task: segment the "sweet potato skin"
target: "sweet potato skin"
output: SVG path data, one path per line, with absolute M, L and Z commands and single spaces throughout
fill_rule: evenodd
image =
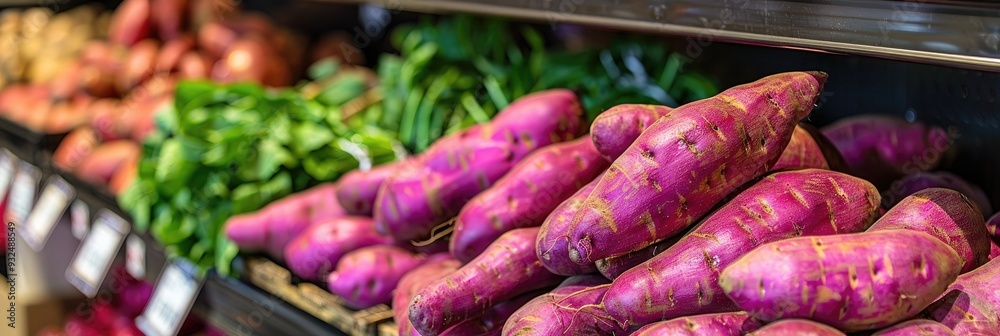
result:
M 726 297 L 719 285 L 719 272 L 755 248 L 769 243 L 800 236 L 820 236 L 864 231 L 874 220 L 880 203 L 878 190 L 867 181 L 842 173 L 817 169 L 806 169 L 774 173 L 742 192 L 706 218 L 693 230 L 664 252 L 625 272 L 614 281 L 604 301 L 610 315 L 622 324 L 631 323 L 638 325 L 690 315 L 738 311 L 736 305 Z
M 418 266 L 423 262 L 424 257 L 391 245 L 375 245 L 358 249 L 345 254 L 337 264 L 336 270 L 327 277 L 328 289 L 333 293 L 341 297 L 349 307 L 360 310 L 369 308 L 379 304 L 389 304 L 392 299 L 391 293 L 396 287 L 401 277 Z
M 989 199 L 981 188 L 968 182 L 957 175 L 944 171 L 936 172 L 921 172 L 909 175 L 892 183 L 889 188 L 883 194 L 884 207 L 890 208 L 896 205 L 906 197 L 924 189 L 935 188 L 944 188 L 956 190 L 974 201 L 984 217 L 989 216 L 993 213 Z
M 528 155 L 488 189 L 477 195 L 464 206 L 458 215 L 450 242 L 450 251 L 459 261 L 467 262 L 477 256 L 498 237 L 507 231 L 518 228 L 540 226 L 548 214 L 587 183 L 595 178 L 609 166 L 610 162 L 604 160 L 588 138 L 550 145 Z
M 456 260 L 448 253 L 440 253 L 428 257 L 424 264 L 405 274 L 398 283 L 396 289 L 393 293 L 392 307 L 394 314 L 394 319 L 398 326 L 398 332 L 400 336 L 420 336 L 409 321 L 408 315 L 409 309 L 409 303 L 419 290 L 431 283 L 455 271 L 462 266 L 460 262 Z
M 800 169 L 809 168 L 830 169 L 830 166 L 826 159 L 826 157 L 818 142 L 814 139 L 812 134 L 801 126 L 796 126 L 788 144 L 782 152 L 778 160 L 770 170 L 777 171 L 789 169 Z
M 538 260 L 534 252 L 534 238 L 537 234 L 539 228 L 522 228 L 507 232 L 496 241 L 482 254 L 455 272 L 424 287 L 412 300 L 409 307 L 409 320 L 421 335 L 430 336 L 437 335 L 464 320 L 481 315 L 492 306 L 493 302 L 501 302 L 530 291 L 554 285 L 564 279 L 547 271 Z
M 649 260 L 667 250 L 675 244 L 688 233 L 686 232 L 674 236 L 666 240 L 661 241 L 642 249 L 630 252 L 624 255 L 602 259 L 594 263 L 598 272 L 608 279 L 613 280 L 617 278 L 625 272 Z
M 658 336 L 662 335 L 691 336 L 741 336 L 761 328 L 761 323 L 744 312 L 724 313 L 695 315 L 649 324 L 639 329 L 631 335 L 636 336 Z
M 287 244 L 305 230 L 312 223 L 316 223 L 344 216 L 344 212 L 335 202 L 331 202 L 330 197 L 335 194 L 337 185 L 332 183 L 325 183 L 301 192 L 290 195 L 269 204 L 259 211 L 232 216 L 226 222 L 224 229 L 225 235 L 244 251 L 264 251 L 277 258 L 281 259 Z
M 362 217 L 341 217 L 327 221 L 313 224 L 287 244 L 284 250 L 285 262 L 293 273 L 307 280 L 316 280 L 325 279 L 345 254 L 356 249 L 368 246 L 388 244 L 392 242 L 390 238 L 376 234 L 374 224 L 370 218 Z
M 792 238 L 760 246 L 723 270 L 718 284 L 739 308 L 764 321 L 772 321 L 787 318 L 809 318 L 846 331 L 855 331 L 881 328 L 912 317 L 928 306 L 958 276 L 962 263 L 960 256 L 940 240 L 925 233 L 909 230 L 884 230 L 879 231 L 829 236 Z
M 935 237 L 952 247 L 963 259 L 962 273 L 975 269 L 989 260 L 990 243 L 982 215 L 977 207 L 971 200 L 955 190 L 939 188 L 932 188 L 919 191 L 909 196 L 887 212 L 871 227 L 869 231 L 905 229 L 923 232 Z
M 958 335 L 981 335 L 996 336 L 1000 335 L 1000 315 L 995 308 L 980 299 L 974 294 L 967 293 L 960 290 L 950 290 L 926 309 L 925 314 L 930 318 L 948 327 Z
M 411 166 L 385 182 L 379 190 L 373 215 L 381 231 L 394 236 L 398 241 L 418 240 L 428 236 L 432 228 L 454 217 L 471 198 L 491 185 L 526 155 L 538 148 L 577 137 L 581 131 L 582 110 L 575 94 L 567 90 L 549 90 L 524 96 L 507 107 L 489 123 L 439 140 L 424 153 L 411 160 Z
M 504 326 L 502 335 L 508 336 L 579 335 L 625 335 L 627 332 L 606 316 L 599 302 L 606 292 L 608 285 L 584 288 L 570 293 L 550 293 L 537 297 L 526 304 L 509 318 Z
M 707 212 L 719 201 L 743 184 L 763 174 L 771 168 L 788 142 L 796 124 L 810 112 L 826 78 L 824 73 L 795 72 L 773 75 L 752 83 L 731 88 L 716 96 L 679 107 L 650 126 L 610 167 L 573 220 L 568 233 L 570 246 L 568 258 L 573 262 L 584 265 L 646 247 L 681 231 Z
M 480 317 L 470 319 L 462 322 L 455 326 L 450 328 L 441 335 L 449 336 L 477 336 L 500 335 L 503 327 L 509 317 L 528 302 L 537 297 L 546 293 L 547 291 L 543 289 L 522 294 L 508 301 L 499 303 L 489 309 Z
M 667 114 L 674 109 L 666 106 L 635 104 L 623 104 L 612 107 L 600 114 L 593 122 L 590 129 L 590 137 L 595 147 L 607 161 L 615 161 L 639 136 L 642 132 L 661 117 Z
M 823 324 L 808 320 L 798 319 L 789 319 L 775 322 L 767 325 L 754 332 L 746 334 L 748 336 L 775 336 L 798 335 L 823 336 L 846 336 L 846 334 L 832 327 Z
M 913 319 L 915 320 L 906 321 L 878 331 L 871 336 L 952 336 L 956 335 L 953 331 L 943 324 L 927 319 Z
M 403 161 L 400 161 L 375 167 L 367 171 L 355 170 L 348 173 L 339 179 L 341 186 L 337 191 L 337 199 L 340 205 L 349 213 L 354 215 L 371 216 L 379 188 L 387 179 L 397 173 L 400 168 L 404 167 Z
M 890 182 L 907 174 L 931 170 L 938 164 L 949 146 L 948 134 L 941 128 L 925 125 L 921 123 L 909 123 L 898 117 L 871 115 L 862 115 L 844 119 L 822 128 L 822 132 L 841 153 L 853 173 L 884 189 Z
M 989 259 L 991 260 L 995 259 L 1000 256 L 1000 245 L 998 245 L 994 242 L 990 241 L 990 248 Z
M 986 223 L 987 231 L 993 241 L 1000 244 L 1000 213 L 996 213 L 989 218 Z
M 544 221 L 537 236 L 536 249 L 537 256 L 546 268 L 553 273 L 566 276 L 588 274 L 598 270 L 594 264 L 581 265 L 573 262 L 568 259 L 570 241 L 567 232 L 574 216 L 583 206 L 585 201 L 601 178 L 597 178 L 581 188 L 577 192 L 554 209 Z

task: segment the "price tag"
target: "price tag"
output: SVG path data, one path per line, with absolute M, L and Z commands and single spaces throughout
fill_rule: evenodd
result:
M 53 229 L 56 224 L 65 212 L 70 202 L 75 196 L 75 189 L 59 176 L 53 175 L 49 180 L 32 210 L 23 224 L 19 228 L 27 244 L 35 251 L 39 251 L 43 248 Z
M 73 236 L 80 240 L 83 240 L 89 229 L 90 212 L 89 207 L 86 203 L 81 200 L 76 200 L 71 207 L 71 223 Z
M 24 223 L 24 221 L 30 212 L 34 203 L 35 192 L 40 178 L 40 173 L 37 168 L 23 161 L 19 164 L 19 168 L 13 179 L 7 205 L 6 221 L 18 224 Z
M 200 283 L 197 279 L 194 265 L 181 259 L 168 264 L 160 277 L 150 300 L 142 314 L 136 318 L 136 325 L 145 335 L 154 336 L 169 336 L 176 335 L 189 312 L 200 289 Z
M 133 278 L 141 280 L 145 278 L 146 270 L 146 245 L 140 237 L 135 235 L 130 235 L 126 241 L 126 270 Z
M 12 179 L 16 170 L 15 159 L 14 155 L 4 148 L 0 153 L 0 202 L 7 196 Z
M 77 252 L 66 273 L 67 280 L 79 289 L 83 293 L 91 298 L 95 296 L 121 246 L 129 230 L 129 224 L 109 210 L 102 209 L 95 220 L 93 225 Z

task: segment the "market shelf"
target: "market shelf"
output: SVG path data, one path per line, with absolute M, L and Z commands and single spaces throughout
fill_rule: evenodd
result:
M 583 0 L 308 0 L 322 2 L 378 5 L 388 9 L 434 13 L 461 12 L 508 17 L 550 24 L 579 24 L 649 33 L 688 36 L 693 49 L 703 47 L 716 41 L 815 50 L 990 71 L 1000 71 L 1000 5 L 982 2 L 913 2 L 858 0 L 836 0 L 819 2 L 724 0 L 625 0 L 605 1 Z

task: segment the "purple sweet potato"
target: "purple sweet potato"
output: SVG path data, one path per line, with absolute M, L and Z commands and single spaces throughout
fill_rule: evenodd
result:
M 607 161 L 615 161 L 639 136 L 643 131 L 663 116 L 667 114 L 674 109 L 666 106 L 634 104 L 621 104 L 613 107 L 601 113 L 593 122 L 590 129 L 590 137 L 596 148 Z
M 371 216 L 378 191 L 383 182 L 396 173 L 405 164 L 401 161 L 375 167 L 367 171 L 355 170 L 348 173 L 339 179 L 340 187 L 337 191 L 337 199 L 341 207 L 350 214 L 367 216 Z
M 268 205 L 256 212 L 238 215 L 229 218 L 225 225 L 225 235 L 244 251 L 265 251 L 277 258 L 281 258 L 286 245 L 313 223 L 324 220 L 343 216 L 344 212 L 332 198 L 335 193 L 336 186 L 332 184 L 323 184 L 301 192 L 287 196 Z
M 507 231 L 518 228 L 540 226 L 545 219 L 555 208 L 606 169 L 610 163 L 600 156 L 590 139 L 582 138 L 573 141 L 550 145 L 528 155 L 492 186 L 476 196 L 463 207 L 457 218 L 450 242 L 450 251 L 460 261 L 467 262 L 477 256 L 498 237 Z
M 497 304 L 489 309 L 480 317 L 470 319 L 462 322 L 450 328 L 440 335 L 453 336 L 499 336 L 505 323 L 511 315 L 531 300 L 546 293 L 546 290 L 538 290 L 520 295 L 508 301 Z
M 989 218 L 986 223 L 987 230 L 991 238 L 994 242 L 1000 243 L 1000 213 L 996 213 Z
M 991 260 L 995 259 L 1000 256 L 1000 245 L 998 245 L 994 242 L 991 241 L 990 244 L 991 245 L 990 250 L 989 259 Z
M 746 334 L 748 336 L 787 336 L 791 335 L 804 336 L 846 336 L 846 334 L 830 326 L 808 320 L 798 319 L 789 319 L 775 322 L 767 325 L 753 332 Z
M 954 190 L 939 188 L 932 188 L 919 191 L 907 197 L 883 215 L 868 231 L 905 229 L 923 232 L 931 235 L 953 248 L 963 258 L 962 274 L 977 268 L 989 260 L 990 243 L 982 216 L 975 204 L 962 194 Z
M 375 245 L 358 249 L 345 254 L 338 262 L 335 271 L 328 276 L 328 288 L 332 293 L 341 297 L 349 307 L 360 310 L 369 308 L 379 304 L 389 304 L 392 298 L 391 293 L 396 287 L 400 278 L 408 272 L 419 266 L 424 261 L 424 256 L 415 254 L 398 247 L 387 245 Z
M 960 177 L 951 173 L 943 171 L 937 172 L 921 172 L 909 175 L 899 180 L 895 181 L 890 185 L 889 189 L 883 192 L 883 203 L 886 208 L 891 208 L 897 204 L 906 197 L 924 189 L 935 188 L 946 188 L 955 190 L 963 194 L 967 197 L 973 200 L 981 211 L 984 217 L 989 216 L 993 213 L 989 199 L 981 188 L 966 181 Z
M 887 328 L 880 330 L 871 336 L 952 336 L 956 335 L 951 329 L 944 325 L 935 321 L 926 319 L 916 319 L 908 321 L 902 322 Z
M 853 173 L 868 180 L 880 188 L 885 188 L 890 182 L 906 175 L 935 168 L 950 146 L 948 135 L 943 129 L 919 123 L 910 123 L 897 117 L 874 115 L 864 115 L 843 119 L 822 129 L 823 133 L 841 153 Z
M 805 128 L 800 126 L 795 128 L 788 144 L 782 152 L 778 160 L 773 166 L 771 170 L 776 171 L 791 169 L 801 169 L 810 168 L 831 169 L 830 165 L 827 161 L 826 156 L 818 141 L 814 139 L 814 136 Z
M 566 234 L 572 219 L 581 208 L 600 179 L 598 178 L 584 186 L 550 213 L 543 223 L 537 237 L 536 248 L 536 253 L 539 259 L 547 269 L 553 273 L 568 276 L 592 273 L 598 270 L 593 264 L 582 265 L 572 262 L 567 258 L 569 249 L 569 240 Z
M 601 275 L 595 274 L 585 274 L 583 275 L 577 275 L 569 277 L 558 285 L 552 292 L 554 292 L 560 289 L 570 287 L 581 287 L 590 287 L 602 285 L 610 283 L 608 279 Z
M 380 230 L 400 241 L 417 240 L 428 237 L 434 227 L 454 217 L 470 199 L 490 186 L 530 152 L 541 147 L 575 138 L 580 132 L 582 111 L 575 94 L 567 90 L 549 90 L 522 97 L 507 107 L 488 124 L 479 126 L 474 132 L 463 132 L 446 137 L 434 144 L 424 153 L 410 160 L 400 173 L 385 181 L 378 192 L 373 213 Z
M 298 276 L 308 280 L 320 280 L 326 278 L 346 253 L 367 246 L 388 244 L 392 242 L 391 238 L 379 235 L 374 231 L 374 223 L 370 218 L 360 217 L 341 217 L 311 225 L 286 245 L 284 253 L 285 261 L 291 271 Z
M 867 330 L 885 327 L 914 316 L 933 302 L 958 275 L 963 263 L 960 256 L 950 247 L 931 235 L 913 230 L 882 230 L 870 232 L 813 237 L 799 237 L 766 244 L 750 252 L 723 270 L 718 284 L 740 309 L 763 321 L 773 321 L 788 318 L 808 318 L 848 331 Z
M 698 101 L 677 108 L 653 124 L 614 162 L 587 199 L 584 206 L 574 217 L 567 233 L 570 244 L 568 256 L 555 256 L 583 265 L 643 248 L 680 232 L 706 213 L 728 194 L 745 183 L 766 173 L 774 164 L 791 137 L 796 124 L 811 111 L 827 75 L 819 72 L 795 72 L 770 76 L 756 82 L 731 88 L 712 98 Z
M 960 290 L 950 290 L 925 310 L 926 315 L 936 321 L 948 327 L 958 335 L 1000 336 L 1000 314 L 987 303 L 981 300 L 974 294 L 964 292 Z
M 696 315 L 677 318 L 670 320 L 649 324 L 639 329 L 631 335 L 635 336 L 728 336 L 741 336 L 761 328 L 761 323 L 744 312 L 723 313 Z
M 607 290 L 608 285 L 589 287 L 570 293 L 550 293 L 537 297 L 526 304 L 509 318 L 503 328 L 503 335 L 507 336 L 580 335 L 626 335 L 627 331 L 623 329 L 607 316 L 600 302 Z
M 424 336 L 437 335 L 451 327 L 469 318 L 480 316 L 496 302 L 503 302 L 524 293 L 554 285 L 564 279 L 547 271 L 535 255 L 535 238 L 539 228 L 522 228 L 507 232 L 498 239 L 479 256 L 455 272 L 424 287 L 411 301 L 409 309 L 409 318 L 414 327 Z
M 394 314 L 394 319 L 398 326 L 398 332 L 400 336 L 421 336 L 412 326 L 408 319 L 409 304 L 413 297 L 423 288 L 427 285 L 444 277 L 461 267 L 461 263 L 446 253 L 442 253 L 429 256 L 424 264 L 404 275 L 399 281 L 396 289 L 393 293 L 392 307 Z
M 682 238 L 686 236 L 686 232 L 674 236 L 668 239 L 656 243 L 639 250 L 630 252 L 624 255 L 602 259 L 594 263 L 600 274 L 610 280 L 614 280 L 622 274 L 630 269 L 647 261 L 665 251 L 675 244 Z
M 689 233 L 661 254 L 625 272 L 614 281 L 603 303 L 612 317 L 622 324 L 640 325 L 690 315 L 738 311 L 736 305 L 724 296 L 719 284 L 719 273 L 746 253 L 762 245 L 793 237 L 829 235 L 864 231 L 875 218 L 880 201 L 878 191 L 867 181 L 842 173 L 817 169 L 807 169 L 773 173 L 739 194 L 704 220 Z
M 994 311 L 1000 311 L 1000 291 L 997 290 L 998 280 L 1000 277 L 1000 260 L 993 260 L 974 270 L 960 276 L 949 286 L 949 290 L 959 290 L 972 295 L 976 297 L 994 309 Z

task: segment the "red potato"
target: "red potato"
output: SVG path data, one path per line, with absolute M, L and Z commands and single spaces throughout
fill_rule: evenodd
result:
M 184 54 L 179 61 L 178 67 L 179 77 L 186 80 L 195 79 L 204 79 L 209 77 L 211 73 L 212 63 L 211 59 L 207 56 L 195 51 L 189 51 Z
M 89 156 L 99 143 L 98 134 L 92 129 L 87 127 L 83 127 L 70 132 L 63 140 L 52 155 L 53 165 L 63 171 L 70 172 L 75 170 L 85 158 Z
M 707 217 L 674 245 L 655 257 L 623 273 L 614 280 L 603 302 L 610 316 L 622 324 L 639 326 L 657 321 L 692 315 L 738 311 L 737 306 L 725 296 L 719 280 L 721 272 L 751 251 L 766 244 L 800 236 L 820 236 L 862 232 L 874 221 L 880 202 L 878 191 L 867 181 L 842 173 L 817 169 L 806 169 L 774 173 L 754 184 Z
M 180 35 L 184 27 L 184 22 L 187 4 L 187 0 L 149 0 L 151 3 L 152 14 L 151 19 L 155 25 L 158 37 L 164 40 L 171 40 Z
M 881 230 L 870 232 L 829 236 L 792 238 L 763 245 L 752 251 L 724 269 L 719 278 L 719 285 L 740 309 L 763 321 L 772 321 L 789 318 L 807 318 L 847 331 L 856 331 L 882 328 L 913 317 L 933 302 L 958 275 L 963 263 L 960 256 L 950 247 L 931 235 L 913 230 Z
M 583 206 L 584 202 L 601 178 L 597 178 L 581 188 L 577 192 L 554 209 L 544 221 L 536 240 L 536 255 L 546 268 L 553 273 L 567 276 L 591 273 L 598 271 L 598 267 L 592 264 L 586 265 L 580 265 L 565 258 L 558 258 L 553 256 L 564 256 L 568 255 L 569 244 L 568 237 L 565 233 L 571 223 L 572 218 Z
M 555 294 L 551 293 L 540 296 L 530 301 L 513 314 L 507 321 L 503 328 L 503 335 L 511 336 L 546 335 L 624 335 L 628 333 L 604 314 L 603 306 L 599 304 L 607 291 L 608 285 L 593 287 L 589 287 L 565 294 Z
M 430 256 L 424 264 L 407 273 L 399 280 L 397 288 L 393 293 L 392 307 L 394 314 L 394 319 L 398 326 L 398 334 L 401 336 L 421 336 L 413 327 L 409 320 L 409 304 L 413 297 L 424 287 L 435 281 L 436 281 L 457 270 L 461 266 L 460 262 L 454 259 L 447 252 Z
M 771 168 L 790 139 L 796 124 L 811 111 L 828 75 L 820 72 L 793 72 L 770 76 L 756 82 L 731 88 L 714 97 L 679 107 L 652 125 L 612 164 L 573 220 L 567 233 L 570 243 L 569 256 L 557 256 L 582 265 L 644 248 L 682 231 L 738 187 L 765 173 Z
M 359 169 L 354 170 L 346 174 L 339 179 L 341 186 L 337 192 L 337 199 L 340 205 L 349 213 L 357 215 L 371 216 L 378 191 L 383 183 L 406 165 L 403 161 L 399 161 L 375 167 L 367 171 L 362 171 Z
M 93 101 L 92 97 L 84 95 L 78 95 L 69 100 L 56 103 L 48 113 L 41 130 L 44 134 L 62 134 L 85 125 L 90 121 L 89 106 Z
M 580 131 L 582 111 L 576 95 L 568 90 L 556 89 L 531 94 L 518 99 L 502 111 L 490 123 L 448 136 L 431 145 L 424 153 L 409 160 L 411 166 L 384 183 L 378 194 L 373 215 L 380 228 L 400 241 L 416 240 L 427 237 L 434 227 L 454 217 L 471 198 L 490 186 L 529 153 L 541 147 L 575 138 Z
M 881 189 L 886 187 L 890 182 L 905 175 L 934 169 L 951 145 L 951 140 L 943 129 L 918 123 L 910 123 L 898 117 L 871 115 L 863 115 L 843 119 L 822 129 L 822 133 L 827 137 L 840 152 L 853 173 L 871 182 Z
M 367 309 L 379 304 L 388 304 L 392 301 L 391 293 L 396 287 L 401 277 L 421 264 L 424 260 L 424 256 L 414 254 L 401 248 L 389 245 L 375 245 L 361 248 L 347 253 L 337 262 L 336 270 L 327 277 L 328 288 L 330 292 L 341 297 L 349 307 L 359 310 Z
M 408 316 L 415 329 L 425 336 L 437 335 L 451 327 L 467 319 L 480 316 L 492 306 L 494 302 L 503 302 L 530 291 L 555 285 L 564 279 L 547 271 L 538 260 L 534 252 L 534 239 L 538 232 L 539 228 L 522 228 L 507 232 L 498 239 L 481 255 L 455 272 L 422 288 L 410 303 Z
M 966 181 L 960 177 L 951 173 L 943 171 L 937 172 L 921 172 L 909 175 L 899 180 L 895 181 L 890 185 L 889 189 L 883 192 L 884 207 L 889 208 L 893 207 L 906 197 L 911 195 L 919 191 L 930 188 L 945 188 L 952 189 L 961 193 L 974 201 L 984 217 L 989 216 L 993 213 L 989 199 L 981 188 Z
M 113 15 L 108 30 L 108 37 L 111 42 L 121 44 L 127 46 L 131 46 L 146 38 L 148 36 L 151 23 L 151 10 L 149 0 L 125 0 L 118 6 Z
M 239 34 L 233 29 L 219 22 L 209 22 L 199 28 L 197 35 L 197 42 L 199 47 L 214 59 L 222 58 L 226 51 L 233 44 L 238 40 Z
M 132 46 L 120 72 L 116 76 L 115 86 L 120 94 L 126 94 L 154 74 L 154 68 L 157 55 L 159 51 L 159 42 L 151 39 L 146 39 Z
M 753 332 L 746 334 L 748 336 L 786 336 L 790 335 L 811 336 L 846 336 L 846 334 L 830 326 L 812 321 L 800 319 L 789 319 L 775 322 L 767 325 Z
M 663 116 L 667 114 L 674 109 L 666 106 L 631 104 L 622 104 L 611 108 L 599 115 L 593 122 L 590 129 L 591 138 L 595 146 L 602 156 L 609 161 L 614 161 L 636 140 L 643 131 Z
M 137 159 L 141 154 L 141 148 L 137 143 L 127 140 L 117 140 L 119 141 L 106 142 L 94 148 L 90 154 L 82 160 L 78 166 L 73 171 L 76 176 L 85 181 L 95 184 L 103 186 L 107 185 L 115 173 L 127 163 Z
M 883 215 L 868 231 L 904 229 L 923 232 L 935 237 L 955 250 L 963 261 L 962 274 L 975 269 L 989 261 L 990 242 L 981 213 L 975 204 L 962 194 L 950 189 L 932 188 L 919 191 L 905 198 L 898 204 Z
M 759 329 L 763 325 L 744 312 L 722 313 L 698 315 L 677 318 L 670 320 L 648 324 L 634 332 L 632 336 L 657 336 L 662 335 L 685 336 L 741 336 Z
M 955 336 L 956 334 L 946 326 L 933 320 L 921 319 L 913 319 L 915 320 L 906 321 L 878 331 L 871 336 Z
M 528 155 L 488 189 L 472 198 L 459 212 L 450 241 L 450 252 L 460 261 L 467 262 L 479 255 L 488 245 L 505 232 L 516 228 L 540 226 L 548 214 L 582 187 L 606 169 L 610 163 L 602 158 L 590 139 L 582 138 L 568 142 L 550 145 Z
M 339 217 L 331 220 L 310 225 L 286 245 L 284 251 L 284 259 L 290 270 L 298 276 L 308 280 L 318 280 L 326 278 L 344 255 L 352 251 L 366 246 L 391 244 L 391 238 L 378 235 L 374 229 L 374 224 L 370 218 L 358 217 Z
M 161 49 L 156 59 L 154 69 L 156 72 L 167 73 L 172 72 L 180 66 L 181 60 L 184 54 L 194 50 L 194 38 L 188 35 L 181 35 L 166 42 Z M 162 0 L 153 0 L 157 2 Z

